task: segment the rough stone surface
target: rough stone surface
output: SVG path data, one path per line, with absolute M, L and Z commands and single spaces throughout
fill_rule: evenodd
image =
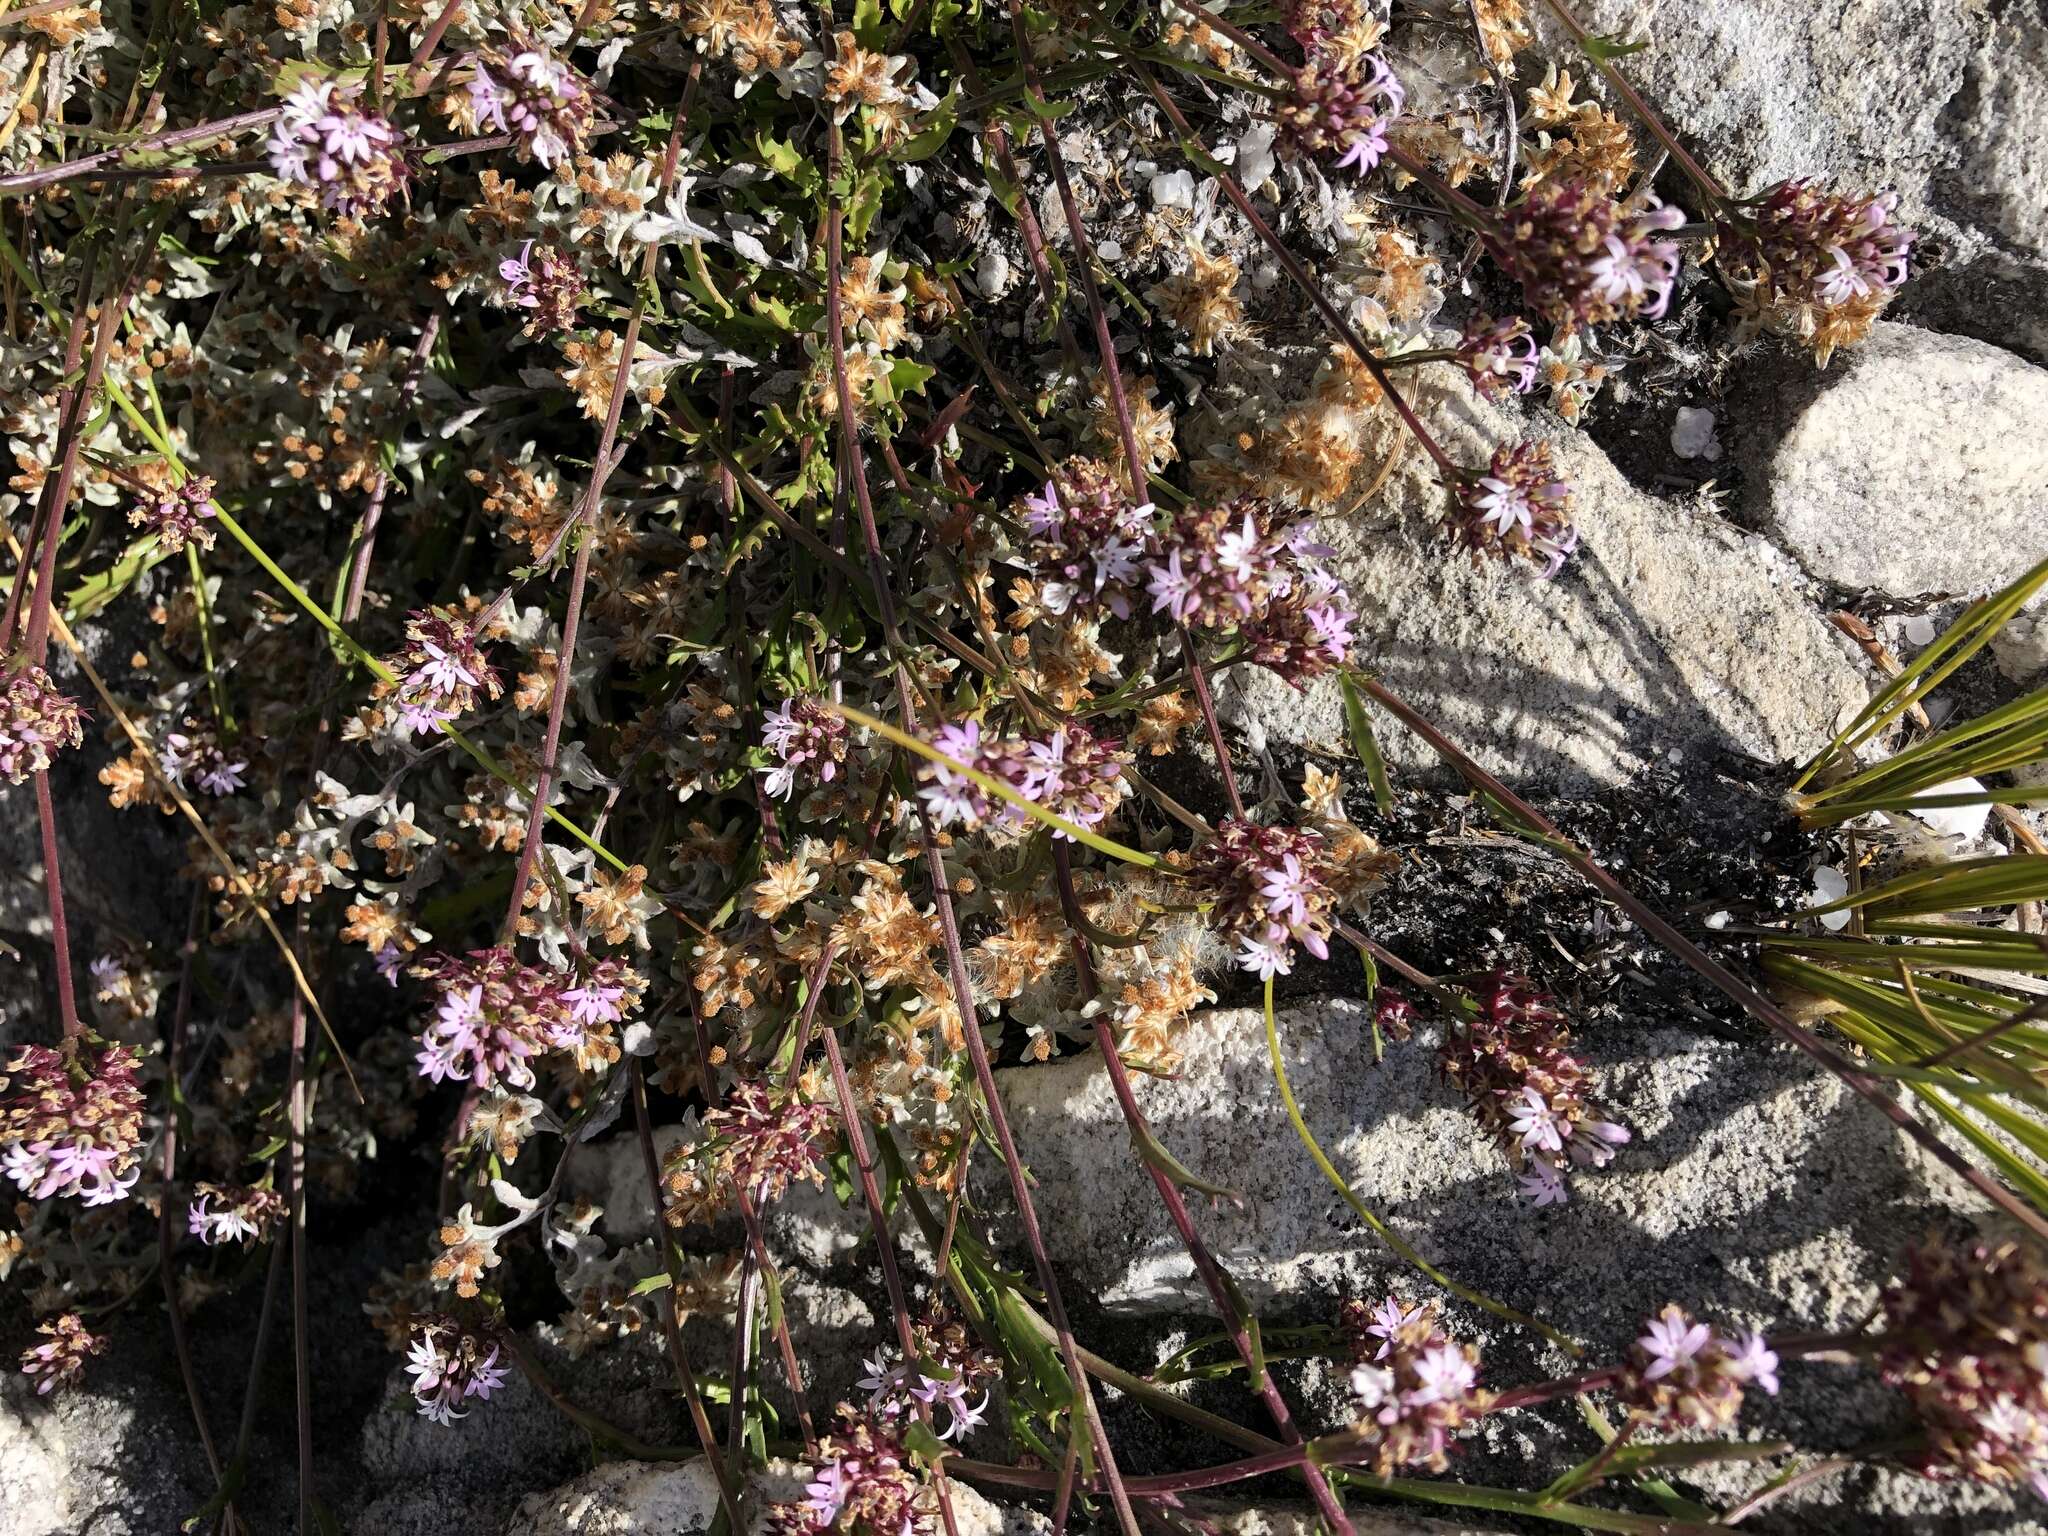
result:
M 528 1496 L 505 1531 L 505 1536 L 687 1536 L 709 1529 L 717 1512 L 717 1490 L 708 1468 L 696 1462 L 679 1465 L 621 1462 L 608 1464 L 550 1492 Z M 1030 1512 L 996 1506 L 971 1487 L 954 1481 L 951 1496 L 959 1536 L 1033 1536 L 1050 1528 L 1047 1520 Z M 743 1498 L 750 1511 L 750 1529 L 757 1535 L 766 1529 L 765 1506 L 800 1495 L 804 1469 L 785 1461 L 749 1478 Z
M 77 1528 L 80 1516 L 67 1466 L 68 1448 L 61 1423 L 53 1416 L 18 1407 L 11 1401 L 0 1402 L 0 1526 L 11 1536 L 62 1536 Z
M 1622 69 L 1703 163 L 1740 196 L 1792 177 L 1821 176 L 1849 190 L 1898 190 L 1903 216 L 1924 231 L 1919 278 L 1902 299 L 1900 311 L 2034 354 L 2048 356 L 2048 194 L 2048 131 L 2048 20 L 2036 5 L 1992 0 L 1819 0 L 1788 7 L 1769 0 L 1583 0 L 1574 11 L 1592 31 L 1648 39 L 1650 47 L 1623 60 Z M 1530 8 L 1541 38 L 1563 60 L 1578 52 L 1539 6 Z M 1572 71 L 1582 80 L 1594 72 L 1582 63 Z
M 2038 604 L 2015 616 L 1993 639 L 1991 646 L 1998 666 L 2006 678 L 2017 684 L 2032 685 L 2048 679 L 2048 606 Z
M 1559 467 L 1575 485 L 1582 546 L 1557 580 L 1539 582 L 1527 566 L 1473 565 L 1435 537 L 1445 497 L 1432 468 L 1414 454 L 1389 485 L 1383 522 L 1325 520 L 1320 524 L 1360 610 L 1360 653 L 1367 666 L 1487 767 L 1515 786 L 1573 791 L 1627 783 L 1649 765 L 1736 751 L 1775 763 L 1817 751 L 1869 695 L 1853 650 L 1824 623 L 1798 568 L 1778 550 L 1701 509 L 1663 503 L 1629 486 L 1597 447 L 1582 437 L 1559 433 L 1552 442 Z M 1346 731 L 1337 684 L 1325 678 L 1299 693 L 1264 669 L 1246 669 L 1224 702 L 1278 741 L 1329 747 L 1344 741 Z M 1461 463 L 1483 463 L 1495 445 L 1530 430 L 1460 390 L 1433 416 L 1447 451 Z M 1428 747 L 1389 724 L 1380 744 L 1398 764 L 1434 768 Z
M 1759 370 L 1737 388 L 1749 407 L 1736 447 L 1750 473 L 1750 510 L 1812 575 L 1841 587 L 1908 596 L 1930 593 L 1980 594 L 2014 580 L 2048 551 L 2042 518 L 2048 503 L 2048 449 L 2039 428 L 2048 418 L 2048 371 L 1983 342 L 1881 322 L 1865 344 L 1844 354 L 1826 374 L 1780 366 Z
M 363 1421 L 359 1457 L 367 1485 L 378 1492 L 349 1523 L 350 1536 L 408 1536 L 449 1530 L 449 1511 L 462 1510 L 469 1518 L 454 1528 L 482 1533 L 495 1527 L 488 1514 L 523 1488 L 573 1474 L 586 1455 L 584 1437 L 568 1427 L 554 1408 L 517 1372 L 509 1376 L 504 1389 L 466 1418 L 446 1427 L 432 1423 L 415 1412 L 403 1371 L 394 1369 L 381 1404 Z
M 1367 1010 L 1346 999 L 1283 1011 L 1278 1021 L 1290 1078 L 1310 1128 L 1368 1207 L 1452 1274 L 1569 1330 L 1599 1338 L 1672 1298 L 1742 1323 L 1824 1327 L 1844 1324 L 1870 1305 L 1896 1245 L 1946 1206 L 1972 1203 L 1875 1111 L 1790 1048 L 1738 1044 L 1662 1026 L 1582 1043 L 1607 1108 L 1635 1134 L 1611 1168 L 1579 1174 L 1569 1203 L 1534 1213 L 1520 1203 L 1502 1157 L 1435 1073 L 1432 1047 L 1420 1036 L 1374 1063 Z M 1402 1273 L 1315 1170 L 1286 1119 L 1272 1078 L 1259 1011 L 1214 1008 L 1192 1020 L 1177 1078 L 1140 1080 L 1138 1098 L 1160 1139 L 1198 1175 L 1236 1187 L 1248 1204 L 1205 1213 L 1201 1225 L 1216 1253 L 1254 1302 L 1326 1307 L 1331 1296 L 1380 1290 Z M 1128 1145 L 1128 1134 L 1096 1057 L 1089 1055 L 1000 1074 L 1023 1155 L 1039 1179 L 1036 1198 L 1054 1259 L 1110 1309 L 1204 1311 L 1209 1302 Z M 1595 1254 L 1626 1255 L 1626 1263 L 1587 1265 Z

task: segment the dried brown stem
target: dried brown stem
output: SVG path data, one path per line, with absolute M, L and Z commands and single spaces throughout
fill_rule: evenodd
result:
M 249 129 L 267 126 L 282 110 L 276 107 L 254 110 L 204 124 L 146 135 L 123 145 L 64 162 L 0 178 L 0 195 L 29 193 L 115 165 L 129 154 L 163 151 L 194 143 L 233 136 Z

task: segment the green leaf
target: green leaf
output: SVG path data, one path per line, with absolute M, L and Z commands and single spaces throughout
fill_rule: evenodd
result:
M 1077 103 L 1071 100 L 1056 102 L 1043 101 L 1033 93 L 1028 91 L 1021 97 L 1020 104 L 1032 117 L 1048 125 L 1054 125 L 1075 110 Z
M 853 195 L 846 212 L 848 234 L 856 242 L 865 242 L 868 232 L 881 209 L 889 178 L 877 167 L 862 172 L 854 184 Z
M 1622 41 L 1619 34 L 1585 36 L 1582 45 L 1585 52 L 1597 63 L 1602 64 L 1646 50 L 1649 46 L 1648 38 L 1631 43 Z
M 1377 743 L 1364 699 L 1349 674 L 1340 674 L 1338 679 L 1351 741 L 1365 767 L 1376 805 L 1382 815 L 1392 814 L 1394 799 L 1383 755 Z
M 957 112 L 960 98 L 956 87 L 924 120 L 925 126 L 892 153 L 891 158 L 901 163 L 922 161 L 937 153 L 951 137 L 957 127 Z

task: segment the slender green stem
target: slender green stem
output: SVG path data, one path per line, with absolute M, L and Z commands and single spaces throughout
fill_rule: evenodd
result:
M 1326 1179 L 1367 1226 L 1402 1258 L 1440 1285 L 1466 1301 L 1504 1319 L 1532 1329 L 1576 1357 L 1584 1348 L 1569 1336 L 1452 1278 L 1430 1263 L 1364 1204 L 1318 1143 L 1306 1123 L 1291 1088 L 1282 1053 L 1273 1003 L 1273 982 L 1269 976 L 1264 989 L 1264 1024 L 1272 1071 L 1289 1120 L 1298 1138 Z

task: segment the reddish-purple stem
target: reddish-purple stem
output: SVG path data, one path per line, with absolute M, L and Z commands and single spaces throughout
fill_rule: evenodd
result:
M 779 1309 L 773 1326 L 783 1368 L 795 1405 L 800 1428 L 807 1452 L 814 1452 L 817 1440 L 813 1421 L 808 1408 L 802 1374 L 788 1326 L 786 1314 Z M 747 1191 L 741 1186 L 735 1190 L 737 1202 L 756 1264 L 771 1285 L 777 1284 L 774 1265 L 766 1245 L 764 1229 Z
M 290 1021 L 288 1076 L 289 1156 L 293 1320 L 298 1463 L 298 1536 L 305 1536 L 314 1528 L 314 1467 L 307 1258 L 308 1204 L 305 1191 L 306 1135 L 310 1117 L 309 1088 L 306 1077 L 307 1014 L 302 994 L 294 988 Z M 302 906 L 294 940 L 303 967 L 306 920 Z
M 1261 217 L 1236 179 L 1225 171 L 1215 178 L 1243 217 L 1322 316 L 1359 359 L 1395 409 L 1404 424 L 1447 477 L 1457 478 L 1461 471 L 1438 444 L 1395 386 L 1388 371 L 1299 260 Z M 1182 137 L 1199 148 L 1199 143 L 1182 112 L 1141 63 L 1133 67 Z M 1213 164 L 1204 152 L 1205 163 Z
M 1080 350 L 1061 306 L 1043 232 L 1029 197 L 1020 191 L 1015 215 L 1028 260 L 1048 314 L 1054 324 L 1064 357 L 1078 373 L 1080 366 Z M 1026 184 L 1020 173 L 1005 128 L 993 114 L 984 126 L 984 136 L 1001 172 L 1010 185 L 1022 189 Z M 982 80 L 964 43 L 955 37 L 948 39 L 955 65 L 962 73 L 971 94 L 982 95 Z
M 1286 1402 L 1268 1372 L 1262 1369 L 1223 1272 L 1197 1230 L 1176 1182 L 1147 1158 L 1144 1164 L 1233 1344 L 1284 1441 L 1297 1445 L 1301 1439 Z M 1084 999 L 1094 999 L 1100 991 L 1073 880 L 1069 843 L 1055 840 L 1053 848 L 1057 888 Z M 1152 1133 L 1137 1100 L 1105 1012 L 1097 1012 L 1094 1022 L 1096 1042 L 1121 1110 L 1134 1137 L 1149 1141 Z M 1349 1536 L 1353 1529 L 1319 1469 L 1309 1463 L 1302 1468 L 1322 1518 L 1334 1530 Z
M 630 1089 L 643 1165 L 653 1200 L 656 1239 L 670 1283 L 666 1308 L 661 1309 L 666 1345 L 698 1440 L 713 1473 L 721 1504 L 733 1531 L 747 1530 L 728 1466 L 722 1455 L 681 1337 L 679 1309 L 683 1279 L 676 1249 L 666 1230 L 661 1191 L 661 1177 L 648 1113 L 644 1073 L 640 1057 L 630 1057 Z
M 349 626 L 359 617 L 376 538 L 392 477 L 388 470 L 381 470 L 366 509 L 339 622 Z M 399 433 L 404 432 L 404 418 L 415 400 L 424 363 L 431 351 L 440 326 L 440 314 L 433 311 L 425 320 L 408 362 L 399 393 Z
M 919 806 L 920 825 L 931 885 L 962 1030 L 1005 1167 L 1075 1397 L 1075 1406 L 1091 1432 L 1124 1536 L 1137 1536 L 1137 1523 L 1092 1396 L 1003 1107 L 981 1035 L 942 858 L 928 819 Z M 827 327 L 847 479 L 851 484 L 867 553 L 869 574 L 890 650 L 900 656 L 903 642 L 860 446 L 855 404 L 846 368 L 841 289 L 843 209 L 835 192 L 830 195 L 826 220 Z M 907 668 L 897 662 L 899 706 L 906 730 L 915 731 L 917 724 Z M 844 147 L 838 124 L 830 124 L 828 140 L 828 188 L 836 186 Z M 836 1039 L 826 1030 L 826 1043 L 837 1061 Z
M 1671 155 L 1695 186 L 1715 202 L 1727 202 L 1728 195 L 1725 189 L 1679 142 L 1676 137 L 1610 60 L 1595 49 L 1593 39 L 1560 0 L 1545 0 L 1549 8 L 1572 35 L 1603 75 L 1624 99 L 1638 118 Z
M 1144 500 L 1149 479 L 1116 354 L 1107 312 L 1094 273 L 1095 250 L 1080 216 L 1064 157 L 1050 122 L 1042 112 L 1038 116 L 1040 141 L 1053 177 L 1075 252 L 1075 264 L 1090 317 L 1103 372 L 1105 391 L 1117 423 L 1133 496 Z M 1183 622 L 1176 624 L 1201 715 L 1234 815 L 1243 818 L 1244 808 L 1228 749 L 1192 635 Z M 1032 58 L 1020 7 L 1012 5 L 1011 18 L 1014 44 L 1030 95 L 1041 108 L 1047 105 Z
M 871 1229 L 876 1244 L 901 1350 L 906 1364 L 918 1357 L 905 1291 L 895 1255 L 875 1165 L 875 1155 L 868 1142 L 835 1031 L 827 1030 L 822 1035 L 842 1128 L 855 1165 Z M 959 1536 L 944 1472 L 935 1468 L 934 1481 L 947 1536 Z M 929 1409 L 918 1403 L 918 1414 L 929 1426 Z
M 1292 82 L 1298 73 L 1297 69 L 1261 44 L 1245 30 L 1218 14 L 1203 8 L 1191 0 L 1171 0 L 1175 5 L 1196 20 L 1213 28 L 1233 41 L 1280 79 Z
M 150 134 L 129 143 L 72 160 L 0 178 L 0 195 L 31 192 L 113 165 L 129 154 L 170 150 L 186 144 L 230 136 L 250 128 L 266 126 L 280 114 L 280 107 L 254 110 L 204 124 Z
M 542 755 L 504 925 L 505 943 L 516 941 L 518 923 L 541 846 L 550 785 L 557 766 L 557 752 L 573 665 L 580 613 L 587 581 L 593 543 L 586 538 L 578 547 L 572 570 L 555 675 L 552 681 Z M 614 452 L 644 316 L 644 297 L 636 296 L 628 321 L 590 481 L 578 509 L 559 537 L 566 537 L 570 529 L 594 519 L 606 483 L 619 458 Z M 679 157 L 680 141 L 699 73 L 694 64 L 671 131 L 658 187 L 664 197 L 673 184 Z M 652 282 L 659 246 L 649 244 L 643 261 L 641 292 Z

